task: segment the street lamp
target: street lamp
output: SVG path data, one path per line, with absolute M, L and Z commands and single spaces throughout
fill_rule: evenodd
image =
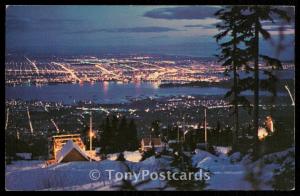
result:
M 90 140 L 90 151 L 92 151 L 92 138 L 94 135 L 93 131 L 92 130 L 92 115 L 90 111 L 90 130 L 89 134 Z
M 184 133 L 184 143 L 185 141 L 185 135 L 190 131 L 186 130 Z
M 179 144 L 179 122 L 177 120 L 176 124 L 177 132 L 177 141 Z
M 184 125 L 182 126 L 184 131 L 183 136 L 184 137 L 183 139 L 185 142 L 185 135 L 188 131 L 187 129 L 186 131 L 187 123 L 187 116 L 189 116 L 189 114 L 188 113 L 184 113 L 182 118 L 183 122 L 182 124 Z
M 89 134 L 91 138 L 95 136 L 94 132 L 93 131 L 89 133 Z
M 295 104 L 294 100 L 289 89 L 287 85 L 285 85 L 285 87 L 288 92 L 292 102 L 292 106 L 296 105 Z
M 204 124 L 205 136 L 205 141 L 206 151 L 207 149 L 207 122 L 206 109 L 207 109 L 205 106 L 204 112 L 204 116 L 205 120 Z
M 208 143 L 207 140 L 207 109 L 208 109 L 210 108 L 205 105 L 201 105 L 204 107 L 204 131 L 205 137 L 204 135 L 205 143 L 206 150 L 208 149 L 207 146 L 208 148 L 207 143 Z

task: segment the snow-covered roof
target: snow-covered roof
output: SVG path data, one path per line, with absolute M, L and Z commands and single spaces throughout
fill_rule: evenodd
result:
M 76 150 L 84 159 L 89 160 L 89 158 L 87 154 L 75 143 L 71 140 L 69 140 L 62 148 L 57 154 L 57 162 L 59 163 L 71 152 L 73 151 L 71 150 Z

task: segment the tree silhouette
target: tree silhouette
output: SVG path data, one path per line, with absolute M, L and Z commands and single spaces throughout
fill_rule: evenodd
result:
M 128 133 L 128 127 L 127 120 L 125 116 L 123 116 L 120 121 L 119 124 L 117 131 L 117 135 L 115 139 L 116 139 L 117 142 L 116 143 L 117 148 L 119 151 L 128 150 L 129 145 L 129 141 L 130 135 Z
M 159 137 L 160 133 L 160 121 L 158 120 L 154 120 L 151 124 L 151 130 L 150 130 L 152 137 Z
M 105 153 L 109 153 L 120 152 L 127 150 L 137 150 L 138 148 L 137 128 L 133 119 L 128 123 L 126 118 L 124 115 L 122 118 L 118 118 L 114 115 L 110 117 L 108 115 L 105 120 L 102 123 L 100 127 L 101 132 L 100 141 L 100 145 Z
M 137 130 L 135 122 L 133 119 L 131 119 L 128 126 L 128 134 L 129 138 L 128 139 L 128 143 L 129 145 L 128 150 L 134 150 L 138 149 L 139 144 L 138 143 Z
M 253 122 L 254 134 L 258 130 L 259 108 L 259 90 L 261 89 L 269 91 L 276 97 L 276 83 L 278 79 L 273 75 L 272 70 L 278 69 L 282 69 L 282 63 L 277 59 L 260 53 L 259 47 L 260 39 L 260 34 L 265 41 L 271 39 L 271 35 L 262 25 L 262 21 L 270 21 L 274 23 L 274 18 L 276 15 L 277 19 L 281 19 L 289 22 L 290 18 L 287 12 L 278 8 L 270 6 L 230 6 L 219 10 L 215 15 L 222 20 L 222 24 L 217 24 L 217 27 L 222 31 L 218 34 L 215 37 L 221 48 L 221 54 L 218 56 L 220 61 L 224 61 L 223 66 L 226 66 L 225 74 L 232 70 L 234 81 L 233 88 L 224 97 L 229 97 L 233 95 L 232 103 L 235 109 L 235 131 L 238 127 L 238 109 L 237 104 L 241 103 L 246 106 L 251 106 L 245 97 L 239 96 L 239 93 L 246 90 L 250 90 L 254 91 L 254 104 Z M 253 77 L 240 78 L 236 71 L 240 68 L 247 73 L 253 72 Z M 260 80 L 259 74 L 260 69 L 267 77 L 265 80 Z M 263 70 L 259 68 L 259 61 L 261 60 L 265 62 Z M 230 39 L 229 41 L 221 42 L 219 41 L 223 39 Z M 251 66 L 250 63 L 254 63 Z
M 261 34 L 263 39 L 267 40 L 271 39 L 270 33 L 265 29 L 263 27 L 261 21 L 270 21 L 274 24 L 274 18 L 276 14 L 279 19 L 285 20 L 289 22 L 290 18 L 287 12 L 278 8 L 271 6 L 259 6 L 256 5 L 252 6 L 243 6 L 243 13 L 246 17 L 243 28 L 247 29 L 247 30 L 251 35 L 249 40 L 246 44 L 251 48 L 251 55 L 254 62 L 254 69 L 251 70 L 254 72 L 254 78 L 251 83 L 252 78 L 248 78 L 251 85 L 250 89 L 254 91 L 254 127 L 255 133 L 258 129 L 259 109 L 259 91 L 260 87 L 269 91 L 276 95 L 276 88 L 275 84 L 278 79 L 274 76 L 272 72 L 264 69 L 263 73 L 268 76 L 268 79 L 260 81 L 259 76 L 259 59 L 265 61 L 265 67 L 271 68 L 271 70 L 278 69 L 282 69 L 282 66 L 280 60 L 261 54 L 259 48 L 260 36 Z
M 248 64 L 249 58 L 249 52 L 250 48 L 245 46 L 244 42 L 249 34 L 244 28 L 241 28 L 246 19 L 242 12 L 243 7 L 239 6 L 228 6 L 222 9 L 221 9 L 215 13 L 215 16 L 223 22 L 217 24 L 217 28 L 222 31 L 215 36 L 216 40 L 219 44 L 221 50 L 221 54 L 217 55 L 219 62 L 223 62 L 222 66 L 226 67 L 224 74 L 228 76 L 231 71 L 233 74 L 233 85 L 230 91 L 228 91 L 225 95 L 226 98 L 231 98 L 230 102 L 234 107 L 234 125 L 235 127 L 233 136 L 233 140 L 234 144 L 237 143 L 238 132 L 239 128 L 239 114 L 238 107 L 239 103 L 245 105 L 250 106 L 248 100 L 244 97 L 239 95 L 243 89 L 244 90 L 243 86 L 239 85 L 240 81 L 238 70 L 244 67 L 249 68 Z
M 180 150 L 173 154 L 173 160 L 171 164 L 172 167 L 174 171 L 187 174 L 192 173 L 195 175 L 199 170 L 199 168 L 197 168 L 193 167 L 192 163 L 191 158 L 185 155 L 182 150 Z M 176 188 L 176 190 L 181 191 L 191 190 L 196 191 L 202 190 L 206 187 L 205 181 L 204 179 L 200 180 L 195 178 L 192 174 L 191 178 L 187 178 L 183 180 L 168 179 L 168 184 L 172 187 Z
M 113 143 L 114 143 L 112 138 L 114 137 L 113 131 L 111 126 L 110 124 L 110 120 L 108 116 L 107 116 L 105 120 L 103 121 L 101 125 L 100 130 L 102 130 L 102 135 L 100 137 L 100 145 L 105 153 L 110 152 L 112 149 Z

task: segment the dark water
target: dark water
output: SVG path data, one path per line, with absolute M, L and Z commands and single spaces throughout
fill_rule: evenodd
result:
M 32 85 L 11 87 L 6 87 L 5 91 L 6 93 L 6 99 L 11 99 L 34 100 L 62 102 L 66 104 L 71 104 L 80 101 L 91 101 L 97 103 L 118 103 L 127 102 L 133 98 L 161 97 L 185 95 L 223 95 L 229 90 L 225 88 L 209 87 L 189 87 L 167 88 L 158 88 L 158 84 L 146 82 L 142 83 L 131 83 L 125 84 L 113 82 L 98 82 L 94 84 L 67 84 L 47 85 L 40 87 Z M 270 93 L 262 91 L 260 95 L 271 95 Z M 252 95 L 252 91 L 246 91 L 244 95 Z M 278 96 L 288 95 L 285 93 L 278 93 Z

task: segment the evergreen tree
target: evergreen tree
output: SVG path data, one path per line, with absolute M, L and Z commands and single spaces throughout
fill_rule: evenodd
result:
M 137 134 L 137 130 L 135 122 L 133 119 L 131 119 L 128 126 L 128 130 L 129 142 L 129 146 L 128 150 L 137 150 L 139 146 Z
M 83 142 L 87 147 L 88 143 L 88 139 L 89 131 L 89 126 L 84 126 L 82 130 L 81 131 L 81 137 L 83 141 Z
M 128 123 L 126 118 L 125 116 L 120 119 L 115 116 L 111 116 L 111 120 L 108 115 L 105 120 L 101 123 L 100 129 L 102 133 L 101 132 L 100 141 L 100 145 L 104 151 L 104 152 L 108 153 L 117 152 L 121 152 L 127 150 L 135 150 L 137 149 L 139 144 L 138 145 L 137 131 L 135 123 L 133 119 Z
M 218 56 L 219 60 L 223 62 L 222 66 L 226 67 L 225 71 L 225 75 L 229 76 L 228 72 L 233 72 L 233 85 L 230 91 L 226 93 L 225 97 L 232 97 L 231 102 L 234 106 L 234 120 L 235 132 L 233 135 L 233 142 L 236 143 L 237 141 L 239 126 L 239 117 L 238 104 L 240 103 L 245 104 L 249 106 L 248 100 L 240 94 L 243 89 L 239 85 L 239 77 L 238 70 L 244 67 L 248 67 L 248 62 L 249 60 L 248 55 L 249 51 L 249 47 L 245 47 L 244 42 L 248 35 L 248 33 L 241 27 L 246 19 L 242 12 L 242 6 L 229 6 L 221 9 L 214 14 L 223 22 L 217 24 L 217 28 L 222 31 L 215 36 L 216 40 L 219 44 L 221 49 L 221 54 L 216 56 Z
M 160 121 L 158 120 L 154 120 L 151 124 L 151 131 L 150 129 L 152 137 L 159 137 L 160 133 Z
M 263 39 L 267 40 L 271 39 L 271 35 L 267 30 L 263 28 L 262 21 L 270 21 L 274 23 L 275 14 L 278 18 L 290 22 L 290 17 L 286 11 L 277 8 L 272 6 L 258 6 L 256 5 L 252 6 L 243 6 L 243 12 L 246 17 L 243 28 L 251 33 L 250 39 L 247 43 L 248 46 L 251 47 L 251 52 L 250 54 L 254 62 L 254 69 L 251 70 L 254 72 L 254 78 L 249 78 L 249 82 L 253 85 L 249 88 L 254 91 L 254 129 L 255 133 L 258 129 L 259 109 L 259 91 L 260 87 L 272 92 L 276 96 L 276 88 L 275 84 L 278 79 L 274 76 L 272 72 L 264 69 L 263 72 L 269 79 L 260 81 L 259 74 L 259 61 L 260 59 L 266 62 L 265 67 L 273 69 L 283 69 L 280 60 L 266 55 L 261 54 L 259 49 L 260 37 L 261 34 Z
M 187 174 L 191 173 L 195 174 L 198 172 L 199 168 L 197 168 L 193 167 L 190 157 L 188 157 L 180 150 L 173 154 L 173 161 L 171 164 L 173 172 L 182 172 Z M 173 187 L 180 191 L 189 190 L 199 191 L 204 189 L 206 185 L 204 179 L 200 180 L 195 178 L 195 176 L 191 176 L 191 178 L 187 177 L 186 179 L 180 180 L 170 179 L 168 183 Z
M 130 139 L 130 135 L 128 133 L 128 129 L 127 120 L 125 116 L 124 115 L 120 121 L 117 132 L 116 138 L 115 138 L 117 142 L 116 143 L 116 148 L 119 150 L 117 151 L 122 151 L 127 150 L 129 145 Z
M 249 102 L 244 98 L 236 95 L 245 90 L 250 90 L 254 91 L 254 108 L 253 119 L 254 125 L 253 125 L 255 134 L 258 129 L 259 109 L 259 89 L 263 89 L 272 92 L 275 97 L 276 95 L 276 85 L 277 79 L 270 70 L 264 69 L 261 71 L 269 78 L 265 80 L 260 80 L 259 75 L 259 60 L 265 61 L 265 68 L 271 68 L 271 70 L 278 69 L 282 69 L 281 62 L 277 59 L 260 53 L 259 46 L 261 34 L 263 39 L 267 40 L 271 39 L 271 35 L 262 25 L 262 21 L 270 21 L 274 23 L 274 18 L 276 14 L 278 18 L 286 21 L 290 21 L 290 18 L 287 12 L 272 6 L 259 6 L 255 5 L 253 6 L 235 6 L 227 7 L 218 11 L 215 15 L 224 22 L 216 26 L 223 31 L 215 36 L 220 45 L 222 50 L 218 60 L 225 61 L 223 65 L 230 68 L 224 72 L 233 71 L 234 79 L 233 89 L 226 94 L 227 97 L 233 94 L 234 99 L 232 103 L 235 105 L 241 102 L 249 106 Z M 241 66 L 246 73 L 253 72 L 253 77 L 242 78 L 241 80 L 235 72 Z M 220 39 L 227 38 L 231 39 L 227 42 L 219 43 Z M 235 127 L 239 126 L 238 125 L 237 121 L 235 121 Z M 254 62 L 252 66 L 249 65 L 250 62 Z M 241 43 L 243 47 L 238 48 Z M 235 113 L 237 113 L 237 109 L 235 109 Z
M 112 129 L 110 125 L 110 121 L 108 115 L 104 121 L 103 120 L 102 127 L 102 136 L 100 138 L 101 143 L 101 147 L 102 147 L 104 152 L 106 152 L 106 153 L 111 151 L 112 150 L 113 138 Z
M 114 114 L 111 118 L 110 123 L 110 128 L 111 130 L 109 136 L 109 145 L 111 150 L 109 151 L 113 153 L 115 152 L 118 152 L 119 150 L 119 141 L 120 143 L 118 136 L 119 135 L 118 130 L 119 132 L 118 128 L 119 120 Z

